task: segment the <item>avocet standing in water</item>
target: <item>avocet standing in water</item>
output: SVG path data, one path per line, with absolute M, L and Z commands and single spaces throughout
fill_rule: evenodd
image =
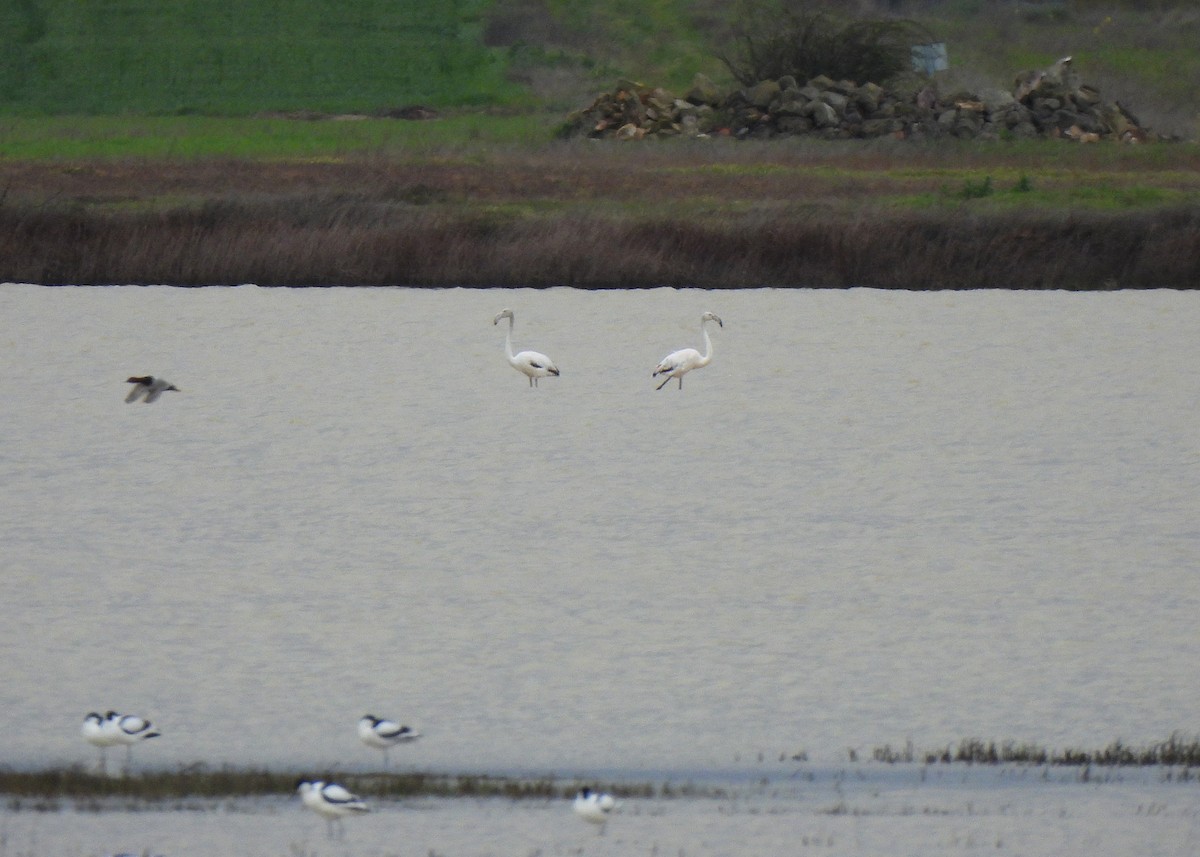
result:
M 363 800 L 340 785 L 319 780 L 315 781 L 301 780 L 297 787 L 303 805 L 324 818 L 327 823 L 327 835 L 332 839 L 335 834 L 335 825 L 344 836 L 344 824 L 342 820 L 345 816 L 369 812 L 369 808 Z
M 90 712 L 86 717 L 81 730 L 85 740 L 101 749 L 100 771 L 104 772 L 106 768 L 105 750 L 110 746 L 125 745 L 127 749 L 125 771 L 129 770 L 133 745 L 152 738 L 160 737 L 161 733 L 153 729 L 151 722 L 136 715 L 121 715 L 114 711 L 108 711 L 103 717 L 95 712 Z
M 133 746 L 143 741 L 161 736 L 160 732 L 154 730 L 150 721 L 135 715 L 116 715 L 110 712 L 110 717 L 115 717 L 115 729 L 116 743 L 125 745 L 127 747 L 125 771 L 129 771 Z
M 106 773 L 106 752 L 108 747 L 114 746 L 120 742 L 117 736 L 116 713 L 109 711 L 106 716 L 94 711 L 87 714 L 81 728 L 81 733 L 86 741 L 99 749 L 100 753 L 99 764 L 100 773 Z
M 368 713 L 358 721 L 358 737 L 366 746 L 381 750 L 384 757 L 384 768 L 388 767 L 389 760 L 388 751 L 394 746 L 404 743 L 410 743 L 420 737 L 420 733 L 409 727 L 394 721 L 376 717 Z
M 587 787 L 583 787 L 577 794 L 573 803 L 573 810 L 582 819 L 599 826 L 599 833 L 604 834 L 605 825 L 616 804 L 615 800 L 611 794 L 593 791 Z
M 131 403 L 143 397 L 146 404 L 156 401 L 164 391 L 180 391 L 177 387 L 164 379 L 149 376 L 130 376 L 126 382 L 135 385 L 130 391 L 125 400 L 126 403 Z

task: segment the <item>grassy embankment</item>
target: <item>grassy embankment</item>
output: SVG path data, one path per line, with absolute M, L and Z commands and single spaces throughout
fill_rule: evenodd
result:
M 263 769 L 211 769 L 192 764 L 174 771 L 152 771 L 125 776 L 102 776 L 77 767 L 30 771 L 0 771 L 0 794 L 7 795 L 9 810 L 58 811 L 66 800 L 78 808 L 97 809 L 114 806 L 135 809 L 144 804 L 180 800 L 182 808 L 197 808 L 197 802 L 292 793 L 299 779 L 314 777 L 313 772 L 270 771 Z M 861 758 L 887 764 L 947 765 L 951 764 L 1048 766 L 1078 769 L 1081 781 L 1098 776 L 1092 768 L 1161 767 L 1165 778 L 1182 781 L 1197 779 L 1193 769 L 1200 767 L 1200 741 L 1173 734 L 1168 740 L 1139 748 L 1117 741 L 1099 750 L 1051 750 L 1039 745 L 966 739 L 941 749 L 918 751 L 910 744 L 897 750 L 889 745 L 878 746 Z M 526 778 L 470 774 L 321 772 L 318 776 L 344 784 L 366 797 L 392 799 L 418 795 L 441 797 L 499 797 L 511 799 L 551 799 L 571 797 L 583 784 L 597 787 L 597 783 L 552 777 Z M 721 794 L 720 787 L 698 787 L 692 784 L 619 782 L 601 786 L 618 796 L 659 797 Z M 788 765 L 803 764 L 806 757 L 781 755 L 779 761 Z M 851 750 L 848 764 L 859 764 L 859 755 Z
M 192 17 L 157 16 L 151 29 L 138 5 L 102 19 L 62 0 L 29 0 L 22 43 L 28 68 L 0 73 L 7 116 L 0 115 L 0 156 L 6 175 L 0 190 L 0 278 L 51 283 L 165 282 L 180 283 L 653 286 L 862 285 L 905 287 L 1190 287 L 1200 282 L 1200 159 L 1195 145 L 1079 147 L 1057 142 L 918 146 L 892 141 L 829 144 L 807 141 L 744 144 L 714 140 L 619 146 L 551 140 L 565 102 L 623 72 L 681 87 L 695 64 L 720 74 L 698 45 L 719 27 L 720 5 L 653 1 L 632 16 L 615 0 L 585 19 L 564 3 L 459 3 L 435 21 L 400 19 L 396 4 L 358 4 L 338 22 L 318 3 L 283 20 L 272 5 L 236 26 L 217 17 L 187 36 L 169 29 L 208 13 L 204 0 L 185 4 Z M 934 6 L 956 56 L 981 56 L 979 70 L 952 72 L 995 84 L 996 45 L 1021 45 L 1041 62 L 1070 39 L 1088 39 L 1086 61 L 1119 66 L 1137 44 L 1192 25 L 1154 29 L 1149 14 L 1118 26 L 1087 10 L 1062 23 L 964 13 L 965 3 Z M 318 122 L 279 118 L 278 111 L 377 112 L 418 102 L 443 108 L 442 118 L 419 123 L 373 118 Z M 1148 62 L 1133 86 L 1164 93 L 1159 107 L 1170 115 L 1176 78 Z M 95 67 L 105 71 L 87 99 L 76 83 Z M 1194 52 L 1165 46 L 1168 55 L 1195 64 Z

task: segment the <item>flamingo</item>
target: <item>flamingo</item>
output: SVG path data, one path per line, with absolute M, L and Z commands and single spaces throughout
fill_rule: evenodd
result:
M 527 375 L 531 387 L 536 387 L 538 378 L 550 376 L 559 376 L 560 372 L 551 359 L 544 354 L 533 351 L 523 351 L 514 355 L 511 343 L 511 335 L 515 320 L 512 309 L 504 309 L 494 317 L 494 324 L 498 324 L 502 318 L 506 318 L 510 321 L 505 343 L 507 360 L 517 371 Z
M 151 403 L 155 401 L 166 391 L 180 391 L 177 387 L 163 379 L 152 376 L 133 376 L 128 378 L 127 382 L 135 385 L 126 397 L 125 402 L 130 403 L 135 401 L 144 396 L 145 403 Z
M 380 718 L 367 714 L 358 721 L 358 735 L 361 741 L 367 746 L 382 750 L 384 757 L 384 768 L 388 767 L 388 750 L 395 745 L 415 741 L 421 734 L 409 727 L 390 720 Z
M 326 819 L 328 838 L 334 838 L 335 824 L 344 835 L 344 824 L 342 820 L 345 816 L 369 812 L 369 808 L 363 800 L 340 785 L 321 781 L 313 781 L 301 780 L 297 786 L 303 805 Z
M 583 787 L 576 796 L 573 803 L 573 810 L 581 818 L 586 821 L 599 826 L 599 833 L 603 834 L 606 822 L 616 803 L 612 795 L 607 793 L 593 791 L 587 787 Z
M 703 356 L 694 348 L 686 348 L 673 352 L 665 357 L 654 370 L 652 377 L 666 375 L 665 379 L 656 389 L 660 390 L 673 378 L 678 378 L 680 391 L 682 387 L 683 375 L 692 370 L 704 367 L 711 361 L 712 353 L 711 341 L 705 325 L 710 321 L 714 321 L 723 329 L 723 321 L 715 313 L 705 312 L 701 319 L 701 329 L 705 345 L 705 351 Z

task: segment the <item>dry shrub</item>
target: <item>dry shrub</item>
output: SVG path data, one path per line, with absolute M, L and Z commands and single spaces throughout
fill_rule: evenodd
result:
M 927 29 L 913 21 L 877 19 L 842 20 L 821 9 L 814 10 L 801 3 L 751 1 L 744 4 L 729 39 L 733 46 L 732 52 L 719 51 L 717 55 L 737 80 L 746 86 L 790 76 L 802 82 L 824 74 L 832 79 L 883 84 L 911 70 L 911 45 L 934 40 Z

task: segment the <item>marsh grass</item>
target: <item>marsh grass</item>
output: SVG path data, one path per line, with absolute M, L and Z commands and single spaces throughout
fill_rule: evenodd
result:
M 623 783 L 603 784 L 548 777 L 526 778 L 473 774 L 319 772 L 229 768 L 210 769 L 198 763 L 169 771 L 152 771 L 117 777 L 100 775 L 77 767 L 23 771 L 0 770 L 0 795 L 4 795 L 11 810 L 56 811 L 68 805 L 82 810 L 136 809 L 142 806 L 167 804 L 183 810 L 207 809 L 232 799 L 293 795 L 299 780 L 319 778 L 340 783 L 364 797 L 387 800 L 415 797 L 453 798 L 458 797 L 542 800 L 571 798 L 583 785 L 600 788 L 622 797 L 649 797 L 660 793 L 649 783 Z
M 1117 739 L 1103 748 L 1091 750 L 1076 748 L 1056 750 L 1035 743 L 967 738 L 938 750 L 918 751 L 910 740 L 904 747 L 894 748 L 887 744 L 874 748 L 872 756 L 875 761 L 891 764 L 922 761 L 926 764 L 949 764 L 958 763 L 992 765 L 1015 764 L 1090 767 L 1166 767 L 1187 769 L 1200 767 L 1200 739 L 1186 737 L 1177 733 L 1163 741 L 1143 746 L 1134 746 Z M 1180 779 L 1189 779 L 1185 774 Z
M 80 159 L 32 158 L 8 161 L 0 197 L 0 279 L 40 283 L 102 283 L 320 285 L 656 287 L 666 285 L 723 288 L 770 286 L 936 288 L 1031 288 L 1194 287 L 1200 279 L 1200 153 L 1190 147 L 1071 147 L 1061 144 L 1003 147 L 872 145 L 745 145 L 730 141 L 682 141 L 660 145 L 529 142 L 504 146 L 433 136 L 427 143 L 391 144 L 383 150 L 280 159 L 103 157 Z
M 723 219 L 658 216 L 606 218 L 575 212 L 551 216 L 445 211 L 404 203 L 323 200 L 274 203 L 264 206 L 219 202 L 165 212 L 98 214 L 70 209 L 45 211 L 7 205 L 0 213 L 0 256 L 6 259 L 3 279 L 33 283 L 202 285 L 251 283 L 280 286 L 366 285 L 633 288 L 670 285 L 709 288 L 776 286 L 908 288 L 1032 288 L 1193 287 L 1200 279 L 1200 212 L 1194 208 L 1145 212 L 1118 217 L 1099 213 L 887 212 L 856 223 L 812 213 L 755 211 Z
M 198 763 L 171 770 L 150 771 L 124 776 L 103 776 L 77 766 L 26 771 L 0 769 L 0 790 L 10 811 L 56 811 L 69 807 L 86 811 L 133 810 L 152 806 L 201 811 L 232 805 L 229 801 L 271 796 L 292 796 L 299 779 L 320 778 L 339 782 L 365 797 L 384 801 L 416 797 L 457 798 L 499 798 L 511 800 L 557 800 L 571 798 L 584 784 L 626 798 L 724 798 L 730 794 L 725 787 L 713 784 L 629 782 L 600 783 L 569 778 L 500 776 L 481 773 L 369 773 L 340 771 L 282 770 L 225 767 L 213 769 Z M 899 748 L 886 744 L 874 748 L 870 758 L 880 764 L 939 764 L 1060 766 L 1080 768 L 1082 780 L 1095 776 L 1093 769 L 1128 767 L 1160 767 L 1168 770 L 1167 778 L 1184 782 L 1195 779 L 1192 769 L 1200 768 L 1200 739 L 1175 734 L 1163 741 L 1138 747 L 1118 740 L 1096 751 L 1074 748 L 1051 750 L 1039 744 L 969 738 L 937 750 L 918 750 L 911 741 Z M 858 763 L 859 753 L 851 750 L 850 764 Z

